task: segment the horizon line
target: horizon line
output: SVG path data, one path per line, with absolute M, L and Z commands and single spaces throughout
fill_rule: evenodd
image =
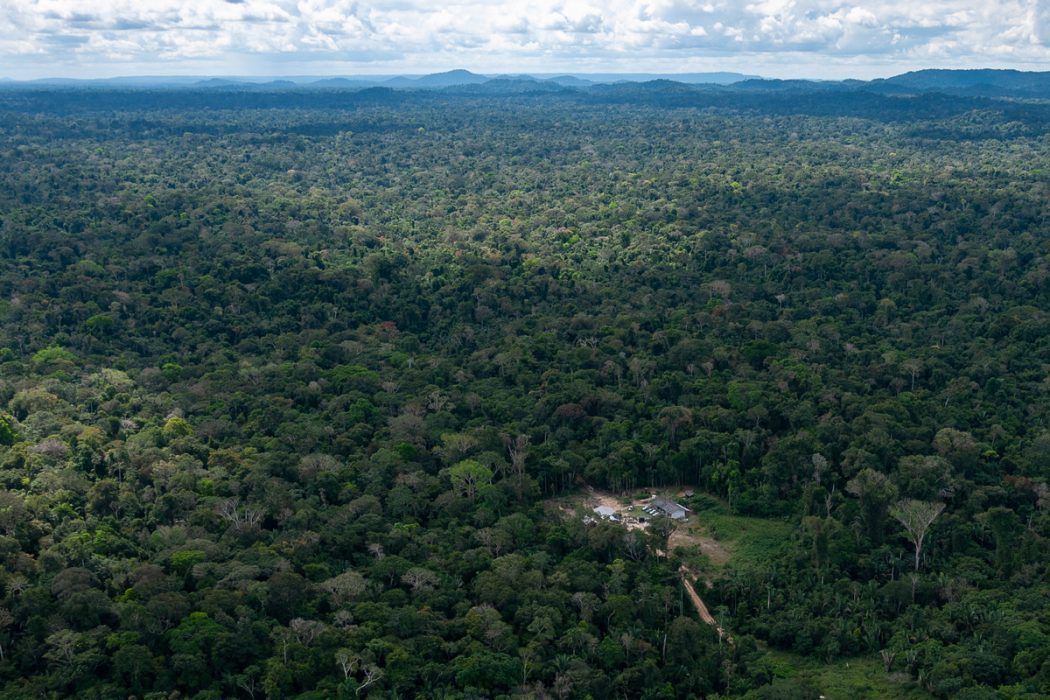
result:
M 231 74 L 207 73 L 162 73 L 126 74 L 101 77 L 77 77 L 66 75 L 56 75 L 33 78 L 15 78 L 0 75 L 0 82 L 13 83 L 35 83 L 51 81 L 96 82 L 131 80 L 201 80 L 215 79 L 236 80 L 294 80 L 357 79 L 361 80 L 402 78 L 415 79 L 454 73 L 466 73 L 486 78 L 513 77 L 541 77 L 546 78 L 600 76 L 702 76 L 711 75 L 740 76 L 744 79 L 779 80 L 800 80 L 814 82 L 836 82 L 855 81 L 868 82 L 922 71 L 969 72 L 986 71 L 1039 74 L 1050 71 L 1028 70 L 1013 68 L 940 68 L 931 66 L 893 73 L 881 78 L 817 78 L 800 75 L 788 78 L 767 76 L 756 73 L 746 73 L 734 70 L 648 71 L 584 71 L 480 72 L 460 67 L 424 73 L 408 72 L 374 73 L 306 73 L 284 74 L 254 73 Z

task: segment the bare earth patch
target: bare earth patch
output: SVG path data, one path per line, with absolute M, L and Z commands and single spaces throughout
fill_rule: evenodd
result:
M 673 552 L 676 548 L 681 547 L 688 549 L 695 546 L 715 567 L 722 567 L 730 560 L 731 554 L 727 548 L 722 543 L 710 536 L 701 526 L 694 522 L 678 526 L 670 535 L 668 541 L 668 549 Z M 696 516 L 690 516 L 695 520 Z
M 643 529 L 647 527 L 647 522 L 639 522 L 639 518 L 652 519 L 641 510 L 646 506 L 652 496 L 648 493 L 630 498 L 599 490 L 588 486 L 583 493 L 570 497 L 555 499 L 551 503 L 568 516 L 581 509 L 589 515 L 595 507 L 603 506 L 613 509 L 622 520 L 622 524 L 628 529 Z M 687 522 L 677 523 L 668 540 L 668 549 L 673 552 L 678 547 L 696 550 L 705 555 L 713 566 L 719 568 L 725 565 L 731 558 L 731 552 L 723 543 L 714 538 L 702 523 L 702 516 L 690 512 Z

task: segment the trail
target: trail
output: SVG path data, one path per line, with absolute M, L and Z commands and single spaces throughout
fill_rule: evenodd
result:
M 682 582 L 687 592 L 702 621 L 716 629 L 720 638 L 732 643 L 733 639 L 717 622 L 715 618 L 710 613 L 706 605 L 697 593 L 693 584 L 690 580 L 690 572 L 686 566 L 682 565 L 679 570 L 681 575 Z

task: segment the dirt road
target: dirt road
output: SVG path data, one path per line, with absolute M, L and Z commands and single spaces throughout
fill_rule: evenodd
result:
M 682 582 L 687 592 L 702 621 L 709 625 L 715 627 L 720 637 L 732 642 L 732 637 L 718 624 L 716 620 L 711 614 L 706 605 L 697 593 L 690 578 L 690 572 L 684 565 L 680 567 L 680 571 Z

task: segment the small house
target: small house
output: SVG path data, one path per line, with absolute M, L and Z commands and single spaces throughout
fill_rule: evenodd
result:
M 679 504 L 660 497 L 653 497 L 646 512 L 656 511 L 657 514 L 663 515 L 677 521 L 684 520 L 689 512 L 689 509 Z
M 593 508 L 593 512 L 597 514 L 603 519 L 611 519 L 615 518 L 616 511 L 612 508 L 604 505 Z

